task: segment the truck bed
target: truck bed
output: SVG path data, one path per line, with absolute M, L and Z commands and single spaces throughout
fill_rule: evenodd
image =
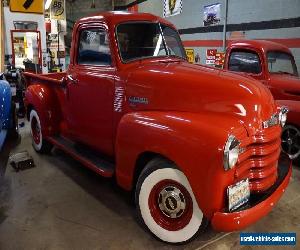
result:
M 28 86 L 35 83 L 46 83 L 59 84 L 63 84 L 65 76 L 66 76 L 66 72 L 57 73 L 39 74 L 24 72 L 23 75 L 25 79 L 26 83 L 27 87 Z

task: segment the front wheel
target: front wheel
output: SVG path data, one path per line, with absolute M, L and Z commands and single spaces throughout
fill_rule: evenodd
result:
M 281 146 L 284 153 L 285 153 L 288 155 L 290 159 L 295 159 L 299 157 L 300 153 L 300 132 L 298 128 L 292 125 L 287 125 L 283 128 L 282 135 L 282 142 Z
M 178 170 L 174 164 L 162 159 L 155 159 L 150 161 L 142 172 L 138 180 L 136 190 L 136 202 L 139 218 L 150 231 L 158 238 L 163 241 L 170 243 L 182 243 L 192 240 L 205 226 L 206 222 L 202 212 L 199 208 L 190 185 L 186 177 L 182 171 Z
M 36 152 L 41 153 L 46 153 L 50 152 L 52 148 L 52 144 L 51 144 L 43 138 L 40 119 L 37 112 L 35 110 L 31 110 L 30 115 L 30 125 L 32 140 L 32 145 Z

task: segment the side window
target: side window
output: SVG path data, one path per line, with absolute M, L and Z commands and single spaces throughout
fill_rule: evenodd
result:
M 261 66 L 259 57 L 257 53 L 251 51 L 241 50 L 235 50 L 231 52 L 229 60 L 229 70 L 233 71 L 250 73 L 257 74 L 261 73 Z
M 79 43 L 77 62 L 78 64 L 97 65 L 111 65 L 111 55 L 109 45 L 108 35 L 106 31 L 99 29 L 87 29 L 80 32 Z

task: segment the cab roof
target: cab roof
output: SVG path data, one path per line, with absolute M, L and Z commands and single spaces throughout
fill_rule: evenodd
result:
M 231 48 L 237 47 L 240 48 L 250 48 L 250 47 L 259 49 L 265 51 L 283 51 L 289 53 L 291 53 L 288 47 L 285 46 L 279 43 L 274 42 L 265 40 L 235 40 L 231 42 L 228 47 Z
M 107 12 L 101 12 L 87 17 L 81 18 L 81 19 L 77 21 L 77 25 L 80 24 L 88 22 L 97 22 L 101 21 L 114 26 L 120 23 L 130 21 L 141 21 L 158 22 L 166 24 L 174 28 L 176 27 L 173 24 L 162 18 L 151 14 L 149 13 L 143 13 L 124 11 L 109 11 Z

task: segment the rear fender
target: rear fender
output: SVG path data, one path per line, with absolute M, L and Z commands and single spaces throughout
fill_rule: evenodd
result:
M 54 89 L 53 89 L 48 86 L 39 84 L 35 84 L 28 87 L 25 93 L 25 104 L 29 113 L 30 111 L 30 107 L 36 110 L 39 116 L 42 128 L 42 132 L 45 137 L 50 136 L 56 134 L 59 130 L 59 126 L 61 119 L 61 112 L 59 108 L 59 102 Z
M 174 162 L 184 173 L 187 177 L 192 188 L 199 206 L 208 218 L 212 216 L 213 211 L 217 211 L 224 206 L 224 186 L 226 187 L 232 182 L 234 177 L 231 171 L 225 172 L 223 166 L 223 148 L 229 134 L 235 129 L 235 134 L 243 134 L 245 137 L 246 131 L 242 125 L 235 120 L 223 117 L 220 125 L 220 116 L 216 115 L 198 114 L 175 112 L 138 112 L 125 115 L 121 120 L 118 129 L 116 145 L 116 156 L 117 160 L 116 175 L 119 185 L 128 190 L 135 189 L 134 176 L 137 158 L 144 152 L 150 152 L 158 154 Z

